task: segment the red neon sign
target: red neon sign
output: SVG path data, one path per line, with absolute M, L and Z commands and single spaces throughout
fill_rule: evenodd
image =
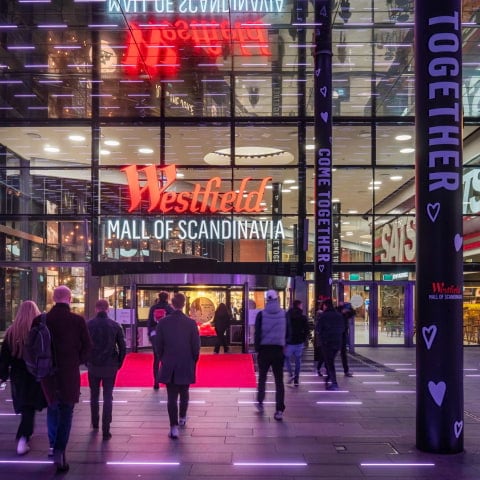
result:
M 265 210 L 261 205 L 267 183 L 272 180 L 272 177 L 265 177 L 261 182 L 258 191 L 247 191 L 247 184 L 252 180 L 249 176 L 242 180 L 238 191 L 231 191 L 221 192 L 222 181 L 220 177 L 214 177 L 209 180 L 203 189 L 200 184 L 194 183 L 192 191 L 177 192 L 172 190 L 166 190 L 176 181 L 176 165 L 170 165 L 163 167 L 152 165 L 141 167 L 133 164 L 122 169 L 126 173 L 130 199 L 129 213 L 140 207 L 143 197 L 148 196 L 149 203 L 148 212 L 171 213 L 227 213 L 231 212 L 238 213 L 260 213 Z
M 180 68 L 180 48 L 185 45 L 192 45 L 198 55 L 202 54 L 215 59 L 223 54 L 224 48 L 228 46 L 233 42 L 239 46 L 240 55 L 247 56 L 257 55 L 264 56 L 272 56 L 268 40 L 268 31 L 264 23 L 258 22 L 244 23 L 236 22 L 232 28 L 228 20 L 217 22 L 176 20 L 175 22 L 162 21 L 140 26 L 135 23 L 130 23 L 125 52 L 122 63 L 127 74 L 136 76 L 144 72 L 152 77 L 172 75 Z

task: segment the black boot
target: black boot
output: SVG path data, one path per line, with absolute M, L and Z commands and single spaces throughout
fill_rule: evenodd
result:
M 108 423 L 108 425 L 104 424 L 102 427 L 103 435 L 103 440 L 109 440 L 112 436 L 110 432 L 110 427 Z
M 54 460 L 54 464 L 56 468 L 57 473 L 67 472 L 69 470 L 69 466 L 66 462 L 65 455 L 65 451 L 59 450 L 54 450 L 54 454 L 53 456 Z

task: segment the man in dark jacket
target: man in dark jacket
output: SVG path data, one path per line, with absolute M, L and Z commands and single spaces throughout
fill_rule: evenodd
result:
M 154 340 L 156 333 L 156 327 L 160 319 L 173 312 L 174 310 L 168 303 L 169 294 L 165 291 L 163 291 L 158 294 L 158 298 L 155 304 L 150 307 L 147 323 L 148 335 L 150 341 L 152 345 L 153 355 L 153 387 L 155 391 L 159 389 L 158 375 L 159 369 L 159 357 L 155 347 L 156 343 Z
M 338 310 L 342 315 L 344 319 L 345 325 L 345 329 L 342 335 L 342 343 L 340 353 L 345 376 L 347 377 L 351 377 L 354 375 L 349 370 L 347 350 L 349 341 L 350 331 L 350 323 L 354 323 L 355 311 L 350 303 L 344 302 L 340 302 L 338 306 Z
M 47 426 L 50 445 L 54 459 L 54 463 L 58 472 L 64 472 L 70 469 L 65 459 L 65 451 L 69 438 L 72 422 L 74 405 L 79 402 L 80 392 L 80 365 L 86 363 L 91 347 L 91 342 L 86 323 L 83 317 L 70 311 L 70 306 L 72 295 L 69 288 L 63 285 L 55 288 L 53 292 L 53 300 L 55 304 L 46 316 L 46 323 L 51 334 L 56 370 L 54 375 L 46 377 L 41 380 L 41 385 L 48 403 L 47 416 Z M 41 320 L 40 316 L 35 318 L 34 322 Z
M 289 375 L 289 384 L 293 383 L 296 388 L 299 384 L 299 377 L 304 346 L 309 334 L 308 318 L 303 314 L 302 303 L 300 300 L 294 300 L 293 305 L 287 312 L 287 329 L 285 355 L 285 367 Z M 292 371 L 291 358 L 293 355 L 295 362 L 295 372 Z
M 99 403 L 100 383 L 103 387 L 102 431 L 104 440 L 111 438 L 110 425 L 112 420 L 113 392 L 117 372 L 122 365 L 126 354 L 126 345 L 123 331 L 120 325 L 108 318 L 109 302 L 104 299 L 99 299 L 96 303 L 96 317 L 90 320 L 87 325 L 93 345 L 91 353 L 87 364 L 88 368 L 88 376 L 90 391 L 90 403 L 92 428 L 97 431 L 99 427 Z
M 200 352 L 200 338 L 197 323 L 182 312 L 185 305 L 185 296 L 179 292 L 172 297 L 172 305 L 175 311 L 159 320 L 154 338 L 155 345 L 161 364 L 158 376 L 158 382 L 166 384 L 167 394 L 167 407 L 170 424 L 169 438 L 178 439 L 179 431 L 178 426 L 185 426 L 189 400 L 189 386 L 196 381 L 196 366 Z
M 345 329 L 345 322 L 343 316 L 335 310 L 332 300 L 329 298 L 322 301 L 321 308 L 319 312 L 316 324 L 318 329 L 317 333 L 321 343 L 327 372 L 326 385 L 326 390 L 338 390 L 338 385 L 336 377 L 335 364 L 335 358 L 342 345 L 342 335 Z

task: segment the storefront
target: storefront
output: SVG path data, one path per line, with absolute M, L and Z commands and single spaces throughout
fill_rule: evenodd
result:
M 64 0 L 56 2 L 5 1 L 0 10 L 0 247 L 0 336 L 9 325 L 21 301 L 34 298 L 42 310 L 51 306 L 54 286 L 66 283 L 74 294 L 73 308 L 88 317 L 98 296 L 108 298 L 114 310 L 131 326 L 131 348 L 142 348 L 145 313 L 159 288 L 186 293 L 192 305 L 199 297 L 211 310 L 224 300 L 239 316 L 243 349 L 250 348 L 249 313 L 268 287 L 281 290 L 284 307 L 294 298 L 302 299 L 311 316 L 315 308 L 314 261 L 318 252 L 315 171 L 315 96 L 327 94 L 321 89 L 315 93 L 313 48 L 313 2 L 293 1 L 84 1 Z M 413 3 L 396 0 L 349 2 L 336 2 L 332 17 L 333 153 L 331 162 L 333 223 L 323 232 L 333 243 L 334 298 L 358 301 L 355 343 L 365 345 L 413 345 L 416 341 L 413 305 L 415 274 L 415 192 L 413 50 Z M 480 97 L 478 8 L 468 1 L 464 9 L 464 176 L 465 344 L 478 344 L 477 291 L 480 287 L 480 258 L 478 250 L 478 154 L 480 142 Z

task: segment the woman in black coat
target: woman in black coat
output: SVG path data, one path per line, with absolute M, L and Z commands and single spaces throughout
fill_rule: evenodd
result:
M 216 335 L 216 341 L 214 349 L 214 353 L 220 353 L 220 347 L 223 345 L 224 353 L 227 353 L 229 349 L 227 337 L 227 332 L 229 327 L 232 320 L 232 315 L 224 303 L 220 303 L 215 312 L 214 317 L 212 322 L 215 329 Z
M 28 443 L 34 429 L 35 411 L 40 411 L 47 406 L 40 382 L 37 382 L 33 375 L 28 372 L 23 357 L 24 344 L 31 327 L 33 319 L 41 314 L 34 301 L 23 301 L 20 306 L 14 321 L 6 331 L 0 354 L 0 378 L 3 383 L 10 377 L 11 383 L 11 392 L 15 414 L 21 414 L 21 420 L 16 435 L 17 443 L 17 453 L 24 456 L 30 449 Z

